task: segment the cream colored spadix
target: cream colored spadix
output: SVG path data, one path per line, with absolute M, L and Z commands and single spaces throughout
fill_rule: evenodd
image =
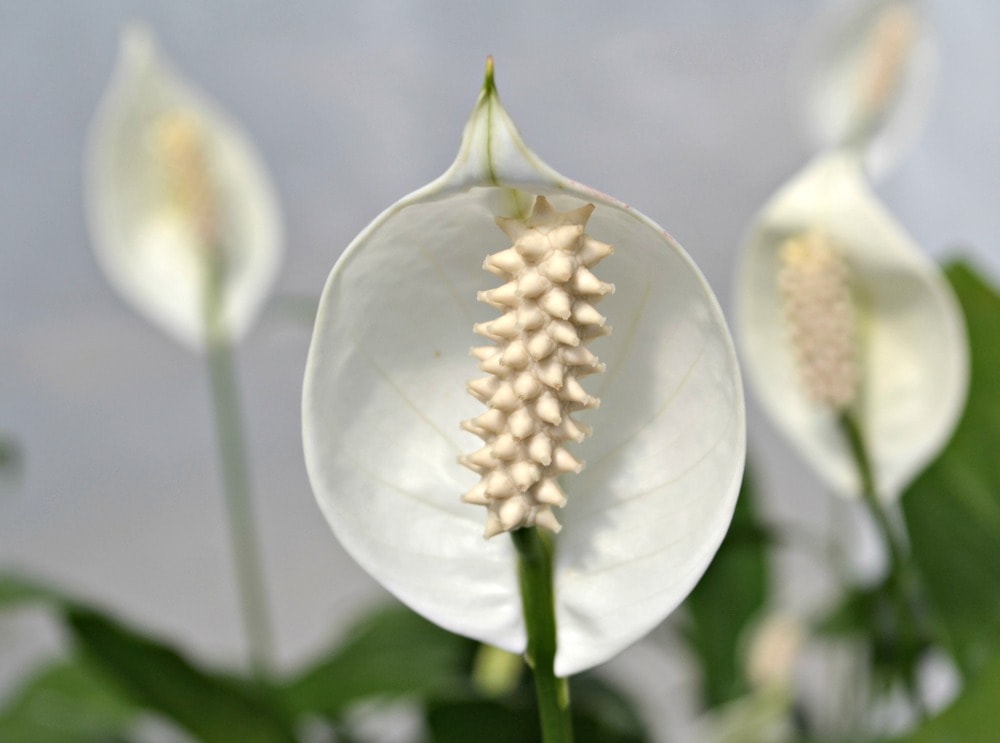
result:
M 351 243 L 327 279 L 308 358 L 303 399 L 304 452 L 315 497 L 347 552 L 397 597 L 443 627 L 519 653 L 525 647 L 515 553 L 509 537 L 483 539 L 486 512 L 461 500 L 481 478 L 459 463 L 460 456 L 475 468 L 507 456 L 520 461 L 489 487 L 518 491 L 536 481 L 533 498 L 565 507 L 559 511 L 554 577 L 559 653 L 556 674 L 567 675 L 605 661 L 657 624 L 685 597 L 711 559 L 729 524 L 743 469 L 745 447 L 742 389 L 730 338 L 715 299 L 689 256 L 659 227 L 624 204 L 555 173 L 525 146 L 497 96 L 490 73 L 462 138 L 455 164 L 440 178 L 388 208 Z M 550 261 L 523 280 L 502 282 L 522 262 L 538 260 L 551 248 L 539 231 L 527 235 L 541 213 L 577 215 L 569 220 L 585 223 L 586 236 L 578 254 L 585 264 L 613 245 L 616 252 L 599 266 L 600 279 L 573 270 L 581 285 L 570 291 L 561 282 L 571 268 L 562 258 Z M 576 346 L 570 332 L 600 327 L 605 316 L 616 332 Z M 558 242 L 581 233 L 584 224 L 552 227 Z M 572 416 L 565 415 L 556 389 L 581 400 Z M 564 427 L 558 438 L 536 436 L 541 425 Z M 472 331 L 507 345 L 501 356 Z M 492 439 L 488 452 L 461 423 Z M 583 386 L 569 381 L 586 369 L 604 372 L 586 378 Z M 578 295 L 603 296 L 600 313 Z M 539 401 L 529 416 L 520 401 Z M 543 325 L 553 331 L 544 337 L 531 334 Z M 535 374 L 513 373 L 531 364 Z M 525 332 L 515 347 L 510 334 Z
M 208 282 L 217 281 L 222 327 L 229 340 L 237 340 L 249 328 L 275 279 L 281 256 L 280 216 L 274 194 L 251 144 L 236 126 L 209 101 L 176 75 L 158 55 L 149 31 L 134 25 L 123 33 L 120 56 L 114 76 L 91 126 L 86 163 L 86 190 L 88 214 L 96 255 L 113 285 L 146 316 L 190 348 L 201 348 L 205 342 Z
M 843 256 L 820 228 L 789 237 L 778 250 L 779 270 L 778 281 L 784 305 L 784 317 L 803 389 L 816 404 L 827 407 L 834 412 L 846 411 L 856 401 L 859 387 L 858 352 L 858 332 L 855 301 L 851 293 L 851 276 Z
M 864 431 L 879 494 L 885 499 L 895 498 L 947 441 L 963 408 L 968 384 L 968 349 L 960 310 L 940 271 L 883 208 L 866 182 L 855 153 L 835 152 L 819 156 L 771 199 L 752 226 L 738 279 L 739 327 L 748 377 L 763 407 L 833 490 L 849 496 L 861 493 L 857 468 L 837 420 L 843 411 L 854 413 Z
M 595 207 L 592 203 L 568 212 L 556 212 L 544 196 L 538 196 L 527 219 L 497 218 L 497 223 L 514 245 L 487 257 L 483 267 L 507 282 L 496 290 L 479 292 L 477 298 L 504 313 L 499 319 L 475 325 L 473 330 L 496 344 L 474 349 L 473 355 L 481 359 L 480 369 L 489 374 L 468 384 L 470 393 L 490 408 L 485 414 L 465 422 L 462 427 L 483 439 L 486 445 L 459 461 L 482 478 L 462 499 L 488 508 L 485 537 L 536 524 L 557 533 L 561 527 L 551 508 L 565 506 L 567 499 L 556 479 L 563 474 L 582 471 L 583 465 L 564 447 L 569 441 L 581 441 L 588 431 L 571 417 L 575 411 L 595 408 L 600 402 L 583 389 L 578 379 L 606 368 L 583 344 L 611 331 L 604 318 L 592 306 L 614 288 L 598 279 L 589 269 L 613 252 L 612 246 L 589 237 L 583 230 Z
M 861 156 L 870 175 L 878 176 L 890 169 L 915 139 L 928 113 L 937 65 L 936 50 L 924 4 L 918 0 L 848 0 L 833 3 L 803 40 L 800 52 L 794 66 L 798 99 L 804 104 L 805 122 L 818 148 L 852 148 Z

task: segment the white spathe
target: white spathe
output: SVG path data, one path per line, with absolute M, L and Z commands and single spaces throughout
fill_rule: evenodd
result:
M 557 675 L 569 675 L 603 662 L 649 631 L 683 600 L 708 565 L 728 527 L 740 485 L 745 453 L 745 413 L 739 372 L 729 333 L 715 298 L 693 262 L 664 230 L 626 205 L 555 173 L 526 147 L 502 106 L 489 77 L 465 130 L 458 158 L 443 176 L 388 208 L 351 243 L 332 271 L 322 297 L 305 373 L 303 418 L 306 464 L 317 500 L 343 547 L 375 578 L 409 606 L 445 628 L 515 652 L 524 651 L 525 641 L 514 550 L 508 538 L 483 539 L 484 509 L 460 502 L 477 477 L 457 463 L 460 455 L 476 449 L 478 439 L 460 429 L 460 422 L 482 413 L 482 405 L 466 392 L 466 381 L 480 375 L 468 349 L 479 342 L 472 324 L 495 318 L 496 311 L 476 301 L 477 292 L 501 283 L 482 268 L 484 257 L 510 243 L 494 221 L 497 216 L 523 216 L 537 194 L 545 195 L 559 211 L 594 203 L 587 233 L 614 245 L 616 253 L 601 264 L 601 277 L 618 287 L 600 306 L 616 330 L 592 344 L 608 369 L 588 379 L 589 391 L 602 399 L 600 408 L 579 415 L 595 432 L 573 450 L 587 465 L 563 481 L 570 503 L 558 513 L 564 528 L 555 539 L 555 588 L 558 634 Z
M 938 54 L 927 9 L 921 0 L 843 0 L 831 3 L 804 37 L 792 68 L 797 104 L 802 106 L 808 132 L 818 149 L 853 148 L 863 159 L 869 175 L 877 178 L 890 170 L 915 141 L 929 113 L 938 64 Z
M 199 349 L 205 344 L 205 287 L 213 250 L 221 261 L 221 322 L 227 337 L 235 342 L 249 329 L 276 279 L 282 252 L 282 231 L 278 202 L 255 150 L 243 132 L 210 101 L 183 80 L 159 57 L 151 33 L 140 25 L 125 29 L 118 62 L 111 82 L 91 126 L 85 170 L 88 217 L 96 254 L 111 283 L 141 312 L 189 348 Z
M 968 345 L 959 307 L 938 266 L 928 258 L 882 206 L 868 185 L 855 152 L 837 152 L 822 154 L 781 188 L 764 208 L 752 225 L 738 278 L 738 327 L 748 378 L 762 406 L 833 491 L 850 496 L 860 494 L 860 477 L 834 410 L 809 400 L 799 374 L 779 286 L 779 251 L 788 238 L 817 231 L 840 251 L 848 267 L 858 317 L 859 395 L 853 409 L 864 432 L 878 492 L 884 500 L 893 500 L 948 440 L 963 409 L 968 383 Z

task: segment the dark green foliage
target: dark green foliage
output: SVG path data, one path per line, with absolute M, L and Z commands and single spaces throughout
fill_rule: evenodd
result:
M 104 615 L 92 610 L 73 607 L 66 610 L 66 623 L 81 650 L 95 668 L 99 669 L 137 704 L 168 717 L 206 743 L 233 741 L 276 743 L 294 740 L 291 722 L 263 689 L 256 688 L 248 682 L 238 681 L 207 672 L 195 666 L 170 647 L 128 628 Z
M 903 496 L 902 506 L 911 540 L 913 557 L 924 580 L 924 586 L 936 615 L 948 633 L 958 664 L 967 675 L 974 674 L 1000 652 L 1000 296 L 968 267 L 961 263 L 948 266 L 947 274 L 965 312 L 971 349 L 971 382 L 967 407 L 953 438 L 945 450 Z
M 739 659 L 739 644 L 748 625 L 758 617 L 767 597 L 768 583 L 767 535 L 758 521 L 755 510 L 755 493 L 750 477 L 745 475 L 731 527 L 712 563 L 684 604 L 690 622 L 684 626 L 685 635 L 692 650 L 699 660 L 703 675 L 703 704 L 707 707 L 714 707 L 743 695 L 748 690 Z
M 541 743 L 537 706 L 530 679 L 526 677 L 521 685 L 512 693 L 500 699 L 487 699 L 475 696 L 437 700 L 427 706 L 427 721 L 433 743 L 464 743 L 469 740 L 478 743 Z M 627 700 L 590 672 L 571 679 L 570 692 L 573 731 L 575 743 L 642 743 L 649 740 L 643 725 Z
M 361 699 L 376 697 L 389 698 L 403 696 L 425 697 L 464 694 L 469 686 L 469 673 L 476 644 L 471 640 L 449 633 L 400 605 L 380 610 L 359 622 L 330 656 L 320 661 L 285 686 L 285 697 L 292 708 L 299 712 L 310 712 L 334 719 L 339 718 L 348 706 Z
M 946 710 L 911 734 L 899 739 L 894 739 L 893 743 L 996 743 L 1000 734 L 1000 717 L 997 706 L 1000 701 L 1000 656 L 996 656 L 969 685 L 963 694 Z
M 119 693 L 100 672 L 96 671 L 83 659 L 75 657 L 51 664 L 38 672 L 24 683 L 0 715 L 0 740 L 10 743 L 65 743 L 70 740 L 80 743 L 107 743 L 126 740 L 126 733 L 140 710 Z

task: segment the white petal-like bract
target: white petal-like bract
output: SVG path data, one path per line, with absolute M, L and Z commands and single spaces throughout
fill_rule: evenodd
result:
M 851 147 L 861 155 L 869 175 L 878 176 L 889 170 L 916 139 L 929 110 L 937 68 L 937 54 L 926 10 L 920 0 L 849 0 L 832 3 L 804 39 L 793 69 L 797 98 L 804 104 L 805 124 L 819 149 Z
M 221 323 L 228 340 L 238 340 L 252 324 L 276 277 L 283 247 L 277 199 L 249 139 L 218 108 L 178 76 L 158 54 L 150 33 L 135 25 L 124 32 L 119 60 L 111 83 L 91 126 L 86 165 L 86 185 L 88 214 L 96 255 L 113 285 L 146 316 L 190 348 L 201 348 L 205 341 L 207 284 L 214 275 L 221 302 Z
M 728 527 L 741 481 L 745 448 L 745 424 L 741 382 L 729 334 L 714 296 L 692 261 L 662 229 L 628 206 L 555 173 L 527 148 L 501 105 L 489 77 L 467 126 L 457 160 L 442 177 L 388 208 L 354 240 L 334 267 L 323 293 L 305 374 L 303 417 L 306 462 L 315 495 L 338 539 L 363 567 L 406 604 L 446 628 L 519 653 L 525 646 L 514 546 L 505 536 L 483 539 L 484 510 L 460 500 L 478 479 L 457 460 L 483 444 L 459 425 L 483 412 L 483 405 L 466 392 L 466 383 L 479 375 L 469 346 L 482 345 L 473 324 L 496 320 L 497 311 L 477 301 L 477 292 L 496 288 L 501 281 L 483 269 L 484 258 L 510 245 L 495 218 L 525 217 L 540 194 L 561 212 L 593 205 L 586 232 L 616 249 L 601 265 L 601 278 L 617 287 L 599 306 L 615 330 L 590 344 L 607 369 L 587 379 L 588 391 L 602 400 L 599 408 L 579 412 L 580 421 L 594 430 L 573 452 L 586 466 L 562 482 L 569 503 L 558 513 L 563 529 L 555 538 L 555 591 L 558 632 L 557 675 L 568 675 L 605 661 L 655 626 L 686 596 L 709 563 Z
M 810 397 L 798 345 L 809 340 L 796 337 L 788 317 L 787 294 L 780 285 L 783 249 L 791 239 L 820 235 L 816 246 L 833 246 L 844 262 L 856 321 L 857 391 L 849 405 L 865 433 L 878 492 L 883 499 L 894 499 L 947 441 L 963 409 L 968 383 L 968 350 L 964 326 L 958 305 L 939 268 L 927 257 L 881 205 L 867 183 L 855 153 L 835 152 L 819 156 L 780 190 L 764 208 L 751 229 L 739 276 L 738 295 L 739 331 L 747 376 L 765 409 L 833 491 L 849 496 L 861 493 L 857 468 L 838 422 L 839 410 Z M 828 329 L 841 323 L 838 310 L 819 320 Z

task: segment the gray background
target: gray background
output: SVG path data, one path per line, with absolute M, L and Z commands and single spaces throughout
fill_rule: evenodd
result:
M 811 154 L 788 91 L 791 55 L 820 2 L 797 0 L 678 0 L 659 2 L 306 2 L 24 2 L 0 3 L 0 431 L 17 438 L 26 456 L 21 478 L 0 480 L 0 567 L 43 576 L 153 629 L 212 662 L 238 666 L 243 656 L 203 363 L 140 318 L 113 293 L 93 260 L 83 214 L 81 163 L 87 125 L 111 73 L 123 21 L 148 20 L 177 69 L 240 121 L 259 147 L 283 202 L 288 246 L 277 294 L 316 297 L 341 249 L 382 209 L 448 166 L 479 87 L 485 55 L 495 55 L 499 92 L 529 145 L 557 170 L 632 204 L 666 227 L 699 262 L 728 311 L 739 239 L 755 211 Z M 300 387 L 310 328 L 272 309 L 242 346 L 239 358 L 271 604 L 277 624 L 281 668 L 295 667 L 383 595 L 338 547 L 313 502 L 302 462 L 299 426 Z M 878 187 L 882 198 L 920 243 L 937 255 L 960 249 L 1000 276 L 1000 5 L 993 0 L 931 3 L 943 61 L 933 113 L 916 148 Z M 767 515 L 780 523 L 852 517 L 834 504 L 751 404 L 750 444 L 759 476 L 770 492 Z M 0 616 L 0 689 L 38 657 L 59 648 L 58 634 L 36 615 Z M 802 609 L 820 600 L 829 585 L 785 554 L 779 602 Z

